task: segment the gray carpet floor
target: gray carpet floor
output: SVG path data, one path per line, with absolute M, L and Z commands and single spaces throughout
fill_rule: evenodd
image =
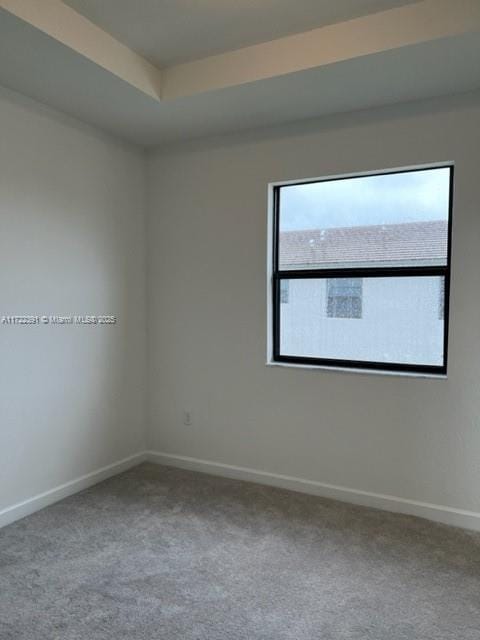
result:
M 480 535 L 415 518 L 378 511 L 273 488 L 163 467 L 144 464 L 0 530 L 0 640 L 346 640 L 480 640 Z

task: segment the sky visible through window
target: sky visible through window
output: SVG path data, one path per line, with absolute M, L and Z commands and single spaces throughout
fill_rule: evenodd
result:
M 280 195 L 280 231 L 286 231 L 370 225 L 384 225 L 448 219 L 449 201 L 449 168 L 438 168 L 399 173 L 343 179 L 282 187 Z

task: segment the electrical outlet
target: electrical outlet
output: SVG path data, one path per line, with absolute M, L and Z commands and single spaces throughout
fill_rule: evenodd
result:
M 183 413 L 183 421 L 184 425 L 191 426 L 192 424 L 192 412 L 189 410 L 184 410 Z

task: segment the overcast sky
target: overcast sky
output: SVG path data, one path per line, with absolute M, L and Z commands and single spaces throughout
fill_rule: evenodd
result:
M 280 198 L 280 227 L 282 231 L 300 229 L 342 227 L 373 224 L 391 224 L 407 222 L 448 219 L 449 169 L 431 169 L 420 171 L 313 183 L 302 185 L 282 187 Z

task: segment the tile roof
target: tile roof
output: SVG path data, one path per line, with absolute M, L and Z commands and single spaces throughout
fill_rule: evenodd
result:
M 281 269 L 321 266 L 335 267 L 341 264 L 387 263 L 388 265 L 401 263 L 434 265 L 445 264 L 447 255 L 447 220 L 432 221 L 384 225 L 377 225 L 280 232 L 280 241 L 279 260 Z

